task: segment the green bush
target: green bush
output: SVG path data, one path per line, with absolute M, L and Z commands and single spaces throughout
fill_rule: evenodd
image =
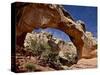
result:
M 51 47 L 48 45 L 49 44 L 44 42 L 42 45 L 41 41 L 39 42 L 37 42 L 36 38 L 35 40 L 31 39 L 30 49 L 32 50 L 33 55 L 41 55 L 42 53 L 43 52 L 49 50 L 51 50 Z M 43 42 L 43 41 L 42 40 L 42 42 Z
M 35 64 L 31 63 L 27 63 L 25 66 L 25 68 L 29 71 L 34 71 L 36 69 Z
M 40 55 L 42 51 L 41 46 L 41 44 L 36 42 L 38 41 L 36 40 L 31 40 L 31 43 L 30 48 L 32 51 L 33 55 Z
M 49 43 L 44 41 L 46 40 L 42 40 L 35 38 L 34 39 L 30 39 L 29 48 L 28 46 L 27 51 L 28 49 L 32 50 L 33 57 L 34 56 L 39 56 L 39 59 L 43 60 L 44 63 L 46 61 L 48 64 L 48 61 L 55 62 L 57 62 L 58 58 L 58 50 L 57 52 L 52 50 L 53 48 L 48 44 Z M 32 68 L 30 64 L 29 63 L 28 67 L 26 66 L 30 71 Z M 54 49 L 55 49 L 55 48 L 54 47 Z
M 67 58 L 68 62 L 74 62 L 75 60 L 76 55 L 72 53 L 68 52 L 67 52 L 63 55 Z

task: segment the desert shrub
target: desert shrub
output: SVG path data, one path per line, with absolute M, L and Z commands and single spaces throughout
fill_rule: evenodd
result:
M 51 46 L 49 46 L 49 44 L 44 42 L 42 45 L 40 42 L 40 48 L 43 50 L 51 50 Z
M 31 48 L 33 55 L 40 55 L 42 51 L 41 46 L 41 44 L 36 42 L 38 41 L 36 40 L 31 40 L 30 48 Z
M 43 42 L 42 44 L 40 40 L 38 43 L 36 39 L 32 40 L 34 39 L 31 39 L 30 49 L 32 50 L 33 55 L 41 55 L 43 51 L 44 52 L 48 50 L 51 50 L 51 48 L 48 44 L 48 43 L 41 41 Z
M 47 62 L 47 65 L 50 61 L 50 64 L 54 64 L 54 65 L 59 63 L 58 60 L 59 60 L 58 57 L 58 50 L 56 49 L 59 49 L 51 46 L 50 46 L 48 42 L 43 39 L 43 40 L 39 38 L 30 38 L 29 41 L 28 45 L 28 49 L 25 49 L 28 50 L 29 49 L 33 51 L 32 52 L 33 56 L 39 56 L 38 60 L 39 58 L 39 61 L 43 61 L 41 63 L 45 62 L 45 65 Z M 51 37 L 51 39 L 52 39 L 52 38 Z M 56 45 L 56 44 L 55 43 L 55 45 Z M 53 49 L 55 50 L 52 50 Z M 30 66 L 30 65 L 29 64 L 29 66 Z
M 41 59 L 48 60 L 49 56 L 49 54 L 52 52 L 48 49 L 46 50 L 43 52 L 42 51 L 41 58 Z
M 25 68 L 29 71 L 34 71 L 36 69 L 35 64 L 31 63 L 27 63 L 25 66 Z
M 75 62 L 75 60 L 76 54 L 68 52 L 67 51 L 64 55 L 67 59 L 69 63 L 71 63 Z

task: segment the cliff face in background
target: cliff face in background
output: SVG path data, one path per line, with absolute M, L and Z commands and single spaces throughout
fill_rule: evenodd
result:
M 46 66 L 45 69 L 48 65 L 50 69 L 52 68 L 57 70 L 64 69 L 76 68 L 80 66 L 81 65 L 80 69 L 81 68 L 96 67 L 96 62 L 97 52 L 96 54 L 97 48 L 97 42 L 92 33 L 87 31 L 85 27 L 85 23 L 80 20 L 79 21 L 75 21 L 68 12 L 64 11 L 64 9 L 62 6 L 51 4 L 31 4 L 31 3 L 23 5 L 16 3 L 17 13 L 16 33 L 17 41 L 17 46 L 16 51 L 18 56 L 15 57 L 18 59 L 17 64 L 18 65 L 19 65 L 18 62 L 20 62 L 18 58 L 20 58 L 18 57 L 22 55 L 22 57 L 21 57 L 24 62 L 29 62 L 37 64 L 38 63 L 39 65 Z M 64 32 L 70 37 L 71 41 L 69 42 L 64 42 L 64 41 L 57 38 L 53 38 L 51 34 L 45 32 L 44 34 L 43 32 L 39 33 L 31 32 L 35 29 L 40 28 L 50 28 L 48 27 L 58 29 Z M 77 64 L 76 65 L 69 68 L 67 67 L 70 66 L 73 64 Z M 26 61 L 28 60 L 27 57 L 31 58 L 30 59 L 30 61 Z M 24 58 L 25 56 L 25 60 L 23 60 Z M 44 70 L 43 66 L 42 69 Z M 32 58 L 29 57 L 33 56 L 32 57 Z M 25 64 L 22 65 L 25 66 Z M 55 57 L 50 57 L 53 56 Z M 23 55 L 24 53 L 24 57 Z M 38 70 L 40 70 L 39 68 Z M 36 56 L 38 57 L 35 57 Z M 49 58 L 51 59 L 48 59 Z M 92 59 L 93 57 L 93 60 Z M 93 62 L 94 61 L 94 64 Z

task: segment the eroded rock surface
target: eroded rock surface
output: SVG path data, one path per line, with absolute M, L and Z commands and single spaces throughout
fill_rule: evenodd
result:
M 86 59 L 82 58 L 84 59 L 80 59 L 77 64 L 71 66 L 70 69 L 80 69 L 81 68 L 82 69 L 95 68 L 97 67 L 97 58 Z

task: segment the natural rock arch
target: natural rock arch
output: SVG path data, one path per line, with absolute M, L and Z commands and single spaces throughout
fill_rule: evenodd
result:
M 46 4 L 35 4 L 27 3 L 29 4 L 24 3 L 26 4 L 19 4 L 18 6 L 16 2 L 16 7 L 18 8 L 17 11 L 17 15 L 16 13 L 17 17 L 16 29 L 17 45 L 21 45 L 22 46 L 24 42 L 25 36 L 27 32 L 31 32 L 33 29 L 38 28 L 48 28 L 46 27 L 54 28 L 58 29 L 66 33 L 70 38 L 72 42 L 73 42 L 77 49 L 78 56 L 79 60 L 82 56 L 82 52 L 84 44 L 84 40 L 83 40 L 84 38 L 85 28 L 84 24 L 77 24 L 72 18 L 69 13 L 65 11 L 62 7 L 58 5 Z

